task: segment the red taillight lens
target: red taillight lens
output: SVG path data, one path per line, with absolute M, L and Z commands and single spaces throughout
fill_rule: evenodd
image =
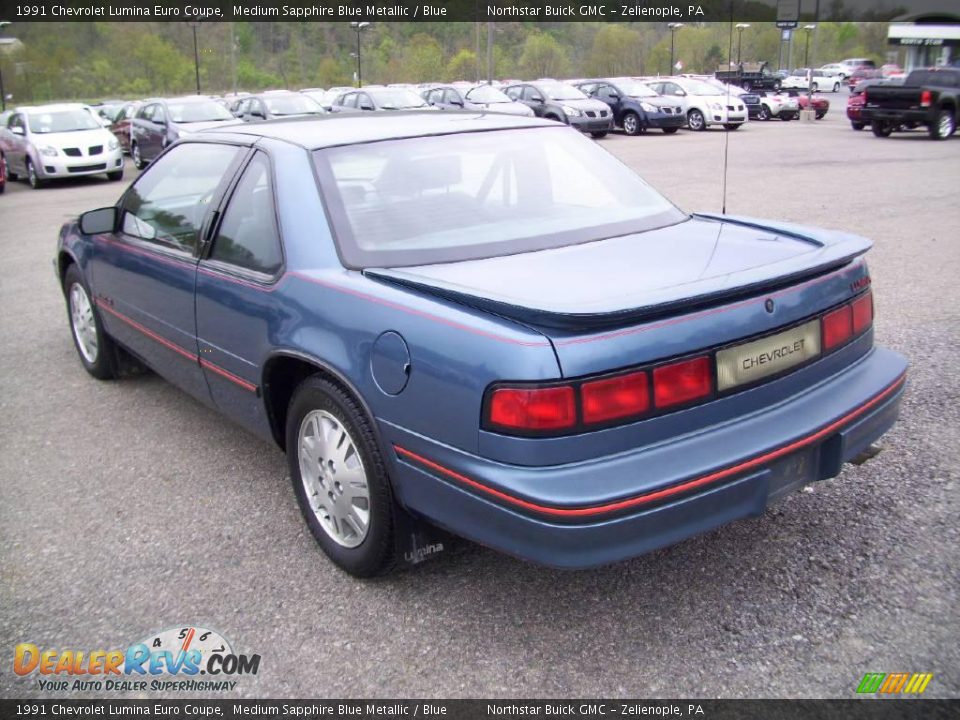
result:
M 848 341 L 851 337 L 853 332 L 852 325 L 852 311 L 850 305 L 846 305 L 823 316 L 822 323 L 822 346 L 824 350 L 829 350 L 837 347 Z
M 575 394 L 573 388 L 568 386 L 524 389 L 518 388 L 499 388 L 492 393 L 489 411 L 489 420 L 491 424 L 507 428 L 533 431 L 562 429 L 575 426 L 576 420 Z
M 647 374 L 643 371 L 617 377 L 604 379 L 584 383 L 581 387 L 583 417 L 584 423 L 598 423 L 640 414 L 649 408 L 650 402 Z
M 923 90 L 921 94 L 921 107 L 929 107 L 932 103 L 932 95 L 930 90 Z
M 685 403 L 711 395 L 713 383 L 709 357 L 705 356 L 657 367 L 653 372 L 655 407 L 662 408 Z
M 852 330 L 854 335 L 858 335 L 867 329 L 871 325 L 873 318 L 873 310 L 872 293 L 868 292 L 851 303 L 852 315 Z

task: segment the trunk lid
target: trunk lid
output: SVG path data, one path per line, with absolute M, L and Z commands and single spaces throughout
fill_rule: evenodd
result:
M 393 269 L 366 269 L 368 276 L 441 297 L 505 317 L 543 332 L 554 344 L 565 375 L 575 375 L 627 366 L 651 356 L 651 347 L 640 353 L 640 347 L 654 336 L 639 332 L 646 325 L 669 325 L 661 319 L 704 310 L 802 282 L 842 266 L 868 250 L 871 244 L 865 237 L 742 218 L 696 214 L 684 222 L 651 231 L 555 249 L 480 260 Z M 619 338 L 606 351 L 592 341 L 589 353 L 577 347 L 581 339 L 591 337 Z M 689 348 L 676 347 L 662 357 L 696 349 L 697 336 L 685 337 Z M 794 314 L 816 312 L 806 296 Z M 738 328 L 734 331 L 742 336 L 763 330 Z M 787 315 L 778 315 L 772 322 L 789 322 Z

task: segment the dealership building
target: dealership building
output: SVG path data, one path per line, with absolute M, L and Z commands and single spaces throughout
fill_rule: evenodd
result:
M 936 14 L 917 14 L 897 17 L 890 23 L 888 31 L 888 44 L 905 51 L 904 70 L 909 70 L 919 67 L 929 67 L 960 62 L 960 15 L 940 13 Z

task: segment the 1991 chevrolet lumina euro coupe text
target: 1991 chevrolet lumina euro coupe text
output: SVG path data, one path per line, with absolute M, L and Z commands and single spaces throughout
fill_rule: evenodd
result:
M 286 450 L 296 496 L 315 538 L 334 563 L 359 577 L 385 572 L 397 557 L 399 526 L 439 527 L 511 554 L 553 566 L 580 568 L 618 561 L 762 511 L 770 501 L 804 484 L 834 476 L 894 424 L 904 386 L 906 361 L 873 343 L 871 282 L 863 256 L 871 243 L 854 235 L 766 221 L 682 213 L 592 141 L 567 127 L 532 118 L 464 113 L 395 113 L 272 122 L 204 131 L 168 148 L 112 207 L 91 211 L 61 230 L 56 263 L 80 360 L 92 375 L 106 380 L 133 356 L 179 387 Z

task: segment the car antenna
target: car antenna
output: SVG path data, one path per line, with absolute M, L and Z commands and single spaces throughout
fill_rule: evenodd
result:
M 724 145 L 723 179 L 722 186 L 722 203 L 721 214 L 726 214 L 727 208 L 726 204 L 727 192 L 727 179 L 728 163 L 730 130 L 726 129 Z M 730 0 L 730 15 L 729 32 L 728 55 L 728 73 L 732 71 L 733 22 L 734 18 L 733 12 L 734 0 Z M 726 112 L 729 113 L 730 103 L 730 83 L 728 80 L 726 92 L 727 92 Z

